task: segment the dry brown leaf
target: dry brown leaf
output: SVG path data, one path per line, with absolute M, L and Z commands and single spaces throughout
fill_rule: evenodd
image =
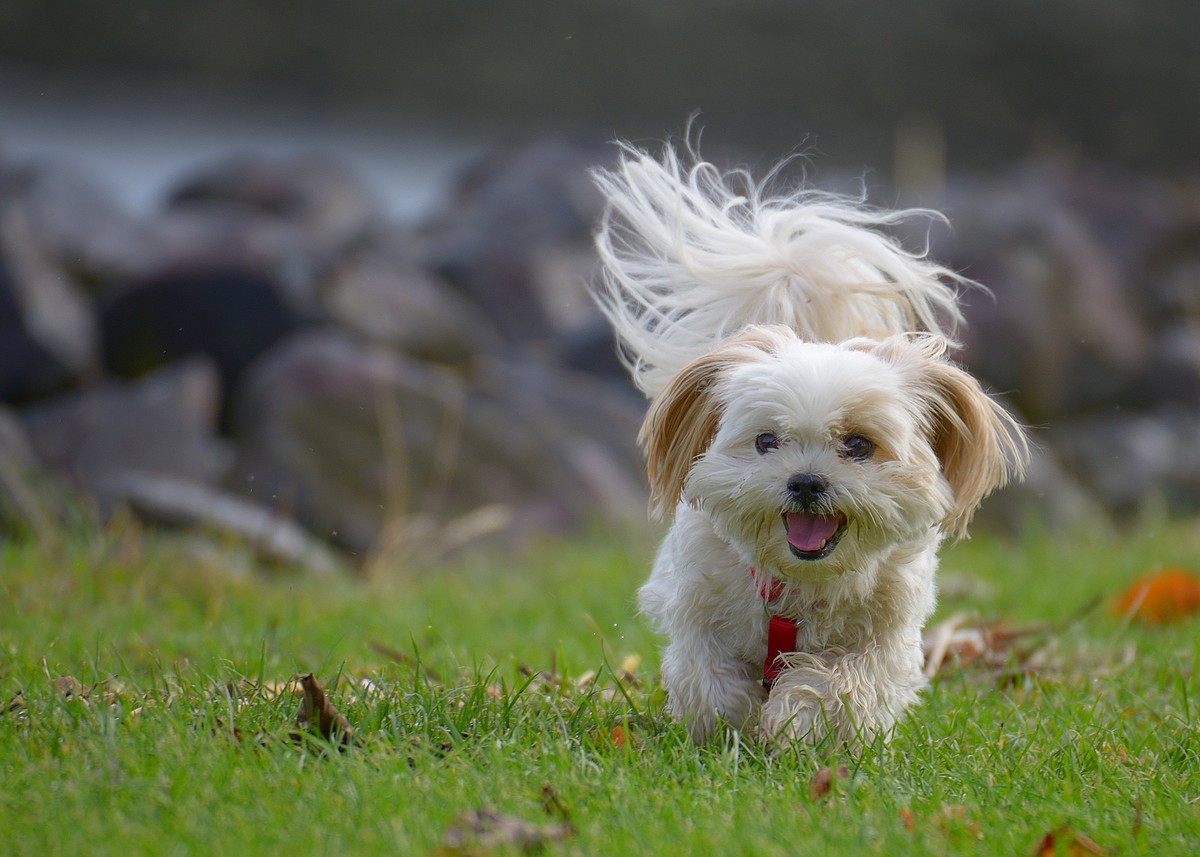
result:
M 1152 624 L 1163 624 L 1184 619 L 1200 611 L 1200 576 L 1180 567 L 1168 567 L 1141 575 L 1121 592 L 1111 605 L 1112 613 L 1121 616 L 1128 616 Z
M 553 818 L 558 818 L 569 824 L 572 820 L 569 808 L 551 785 L 544 782 L 541 789 L 542 806 L 547 815 Z
M 850 777 L 848 768 L 844 765 L 839 765 L 836 770 L 828 767 L 824 767 L 817 771 L 810 781 L 808 791 L 809 797 L 814 800 L 828 795 L 837 781 Z
M 74 676 L 62 676 L 53 680 L 54 685 L 57 692 L 66 699 L 77 699 L 86 701 L 89 694 L 89 688 L 81 683 Z
M 1008 670 L 1031 671 L 1043 666 L 1043 650 L 1052 639 L 1052 626 L 1044 624 L 1013 627 L 999 621 L 984 623 L 968 624 L 972 617 L 965 614 L 957 614 L 924 631 L 923 645 L 926 678 L 932 678 L 953 664 L 961 669 L 978 668 L 989 670 Z
M 1073 831 L 1068 827 L 1064 825 L 1049 832 L 1041 839 L 1035 852 L 1036 857 L 1056 857 L 1056 855 L 1067 855 L 1073 857 L 1105 857 L 1111 853 L 1108 849 L 1103 848 L 1087 836 Z
M 937 826 L 950 837 L 951 841 L 956 841 L 956 832 L 961 831 L 978 840 L 983 838 L 982 830 L 977 823 L 967 818 L 967 810 L 965 806 L 960 804 L 953 805 L 943 804 L 941 812 L 937 819 Z
M 356 743 L 354 731 L 348 720 L 337 711 L 330 702 L 320 682 L 311 673 L 298 676 L 302 691 L 303 697 L 295 722 L 296 726 L 302 730 L 314 725 L 322 737 L 331 742 L 344 746 Z
M 923 819 L 922 824 L 929 822 L 947 836 L 948 842 L 957 843 L 962 833 L 973 839 L 983 839 L 983 833 L 979 824 L 969 818 L 966 806 L 959 804 L 942 804 L 941 809 L 930 819 Z M 907 831 L 915 831 L 918 820 L 910 808 L 902 807 L 898 812 Z
M 6 706 L 5 714 L 19 716 L 24 714 L 26 710 L 25 698 L 23 690 L 18 690 L 9 700 Z
M 489 809 L 480 809 L 459 814 L 445 832 L 444 839 L 446 852 L 454 854 L 470 852 L 477 848 L 486 849 L 513 846 L 526 853 L 539 852 L 551 843 L 564 841 L 575 832 L 572 824 L 568 821 L 544 823 L 532 823 L 516 817 L 504 815 Z
M 609 735 L 609 739 L 613 746 L 620 748 L 628 746 L 632 749 L 641 749 L 644 745 L 644 740 L 625 724 L 619 724 L 612 729 Z
M 227 725 L 221 717 L 216 717 L 211 732 L 214 736 L 224 735 L 228 735 L 240 742 L 243 738 L 240 728 L 235 724 Z

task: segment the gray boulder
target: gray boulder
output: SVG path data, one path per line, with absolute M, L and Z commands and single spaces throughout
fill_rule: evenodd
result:
M 1200 506 L 1200 411 L 1182 407 L 1165 407 L 1151 412 L 1125 412 L 1118 410 L 1067 422 L 1051 427 L 1048 434 L 1069 468 L 1105 507 L 1120 513 L 1138 512 L 1147 503 L 1180 512 L 1196 512 Z
M 229 485 L 265 504 L 291 510 L 305 526 L 357 553 L 388 548 L 411 532 L 429 532 L 429 522 L 491 521 L 495 534 L 516 543 L 532 533 L 575 528 L 592 516 L 626 520 L 643 518 L 645 505 L 639 456 L 633 446 L 642 406 L 636 400 L 595 380 L 516 362 L 466 373 L 428 365 L 378 347 L 365 346 L 333 331 L 297 334 L 259 361 L 236 401 L 234 433 L 239 451 Z
M 17 415 L 7 408 L 0 406 L 0 533 L 32 534 L 45 542 L 51 538 L 54 525 L 58 522 L 61 509 L 62 493 L 39 465 L 32 446 Z
M 420 263 L 414 237 L 397 229 L 375 229 L 368 240 L 347 251 L 323 276 L 318 292 L 322 317 L 365 341 L 384 345 L 402 353 L 438 364 L 462 364 L 482 354 L 496 353 L 501 347 L 501 339 L 495 328 L 479 307 L 435 278 Z
M 114 289 L 99 305 L 98 316 L 104 366 L 111 373 L 132 379 L 192 355 L 205 355 L 215 364 L 223 390 L 233 390 L 251 361 L 303 324 L 303 318 L 287 303 L 277 282 L 259 270 L 214 262 L 210 264 L 181 265 L 129 280 Z
M 153 252 L 154 237 L 146 224 L 123 208 L 109 191 L 95 183 L 90 176 L 69 164 L 52 161 L 34 161 L 12 165 L 4 170 L 4 195 L 19 202 L 40 248 L 70 280 L 78 288 L 88 293 L 100 290 L 112 279 L 133 271 Z
M 95 322 L 89 304 L 58 259 L 50 236 L 38 223 L 11 172 L 0 172 L 0 401 L 20 403 L 70 387 L 94 375 L 97 367 L 97 338 Z
M 22 413 L 22 422 L 39 462 L 45 467 L 95 498 L 102 513 L 110 511 L 121 496 L 120 481 L 130 472 L 150 472 L 202 483 L 214 483 L 228 461 L 228 450 L 214 433 L 221 398 L 216 370 L 209 360 L 197 358 L 173 365 L 134 383 L 107 381 L 82 391 L 32 405 Z
M 324 541 L 315 539 L 295 522 L 269 507 L 197 482 L 149 471 L 130 471 L 108 483 L 118 499 L 141 517 L 154 523 L 199 530 L 235 538 L 251 549 L 259 560 L 277 566 L 298 567 L 317 574 L 329 574 L 341 569 L 342 565 Z
M 425 228 L 427 262 L 436 273 L 484 309 L 499 331 L 512 342 L 549 343 L 584 325 L 596 315 L 585 288 L 595 263 L 591 242 L 592 229 L 602 210 L 602 199 L 589 178 L 587 168 L 612 161 L 615 150 L 611 147 L 572 144 L 552 138 L 502 147 L 464 172 Z
M 246 153 L 225 157 L 190 173 L 168 195 L 165 209 L 156 227 L 161 251 L 156 268 L 217 261 L 260 271 L 282 285 L 284 296 L 298 312 L 316 312 L 318 302 L 315 291 L 324 273 L 352 246 L 361 240 L 378 217 L 377 201 L 361 181 L 344 163 L 333 157 L 318 154 L 276 157 Z

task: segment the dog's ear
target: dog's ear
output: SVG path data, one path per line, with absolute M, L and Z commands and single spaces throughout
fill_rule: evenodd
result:
M 986 394 L 974 378 L 945 358 L 946 342 L 940 336 L 893 337 L 878 344 L 877 350 L 898 365 L 908 364 L 910 381 L 923 408 L 929 440 L 943 472 L 953 491 L 954 503 L 941 525 L 944 532 L 955 537 L 963 537 L 973 514 L 986 496 L 1022 475 L 1030 454 L 1024 430 L 1012 416 Z
M 757 360 L 777 349 L 781 337 L 795 337 L 787 328 L 769 326 L 749 328 L 687 365 L 670 380 L 665 388 L 651 403 L 637 439 L 646 453 L 651 515 L 660 520 L 668 519 L 682 496 L 685 482 L 693 462 L 707 450 L 717 432 L 722 410 L 721 392 L 723 380 L 730 369 L 739 364 Z

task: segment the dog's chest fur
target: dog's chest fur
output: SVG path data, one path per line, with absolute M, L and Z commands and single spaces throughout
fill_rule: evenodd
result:
M 771 613 L 797 620 L 796 650 L 809 653 L 852 652 L 900 644 L 908 650 L 919 639 L 920 629 L 933 607 L 937 539 L 896 547 L 870 566 L 827 580 L 785 580 L 782 593 L 768 604 L 763 597 L 759 579 L 751 572 L 753 561 L 740 555 L 716 534 L 703 511 L 681 507 L 674 526 L 662 546 L 651 579 L 641 588 L 641 609 L 661 627 L 674 626 L 679 620 L 701 623 L 751 671 L 761 667 L 766 648 L 766 629 Z

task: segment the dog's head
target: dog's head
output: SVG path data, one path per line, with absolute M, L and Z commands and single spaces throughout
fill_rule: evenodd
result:
M 960 537 L 982 499 L 1021 471 L 1027 452 L 1021 427 L 969 375 L 945 359 L 945 341 L 932 335 L 895 336 L 881 341 L 855 340 L 840 344 L 808 343 L 783 326 L 753 326 L 682 369 L 652 403 L 640 435 L 646 451 L 654 512 L 666 518 L 681 500 L 707 512 L 719 534 L 745 552 L 761 569 L 792 577 L 823 576 L 853 567 L 866 555 L 924 536 L 934 529 Z

